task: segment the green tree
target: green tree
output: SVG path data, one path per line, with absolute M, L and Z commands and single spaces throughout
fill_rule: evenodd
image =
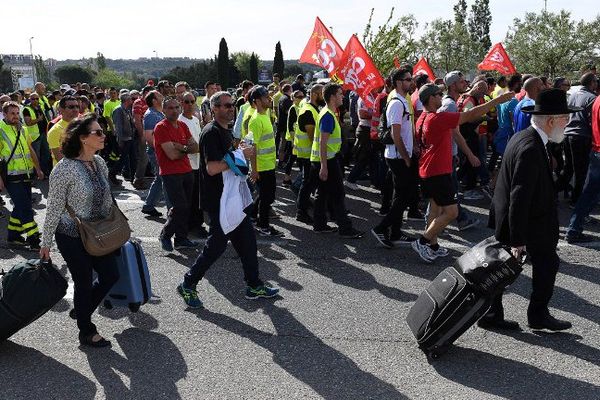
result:
M 394 21 L 394 8 L 392 8 L 386 23 L 375 30 L 372 25 L 372 20 L 375 9 L 371 9 L 371 13 L 363 34 L 363 41 L 365 48 L 373 60 L 379 71 L 385 74 L 394 68 L 394 58 L 396 57 L 404 62 L 413 63 L 417 61 L 418 42 L 414 35 L 418 25 L 413 15 L 405 15 Z
M 95 60 L 98 71 L 101 71 L 106 68 L 106 60 L 103 54 L 104 53 L 98 52 L 97 55 L 96 60 Z
M 276 46 L 275 47 L 275 53 L 272 71 L 274 73 L 272 74 L 278 73 L 282 78 L 284 73 L 285 67 L 283 55 L 280 42 L 277 42 Z
M 248 79 L 252 80 L 251 75 L 252 77 L 250 66 L 252 55 L 251 53 L 244 51 L 240 51 L 231 54 L 231 61 L 239 72 L 240 80 Z M 257 69 L 263 68 L 263 62 L 255 55 L 257 59 Z
M 48 84 L 47 85 L 51 83 L 50 75 L 48 70 L 41 56 L 39 54 L 38 56 L 34 56 L 34 65 L 36 73 L 37 81 L 44 82 L 42 83 Z
M 251 55 L 249 63 L 249 68 L 250 80 L 255 83 L 258 82 L 258 78 L 259 62 L 258 56 L 253 52 Z
M 478 57 L 482 59 L 484 57 L 491 47 L 490 33 L 489 34 L 492 17 L 489 6 L 489 0 L 476 0 L 472 6 L 468 21 L 468 29 L 471 40 L 480 45 L 476 47 Z
M 421 55 L 427 58 L 432 68 L 439 68 L 446 72 L 453 70 L 460 70 L 466 73 L 475 71 L 477 64 L 481 61 L 474 52 L 475 45 L 471 40 L 469 34 L 465 25 L 451 20 L 436 19 L 427 24 L 425 32 L 421 38 L 419 47 L 421 51 Z
M 78 82 L 91 82 L 94 77 L 95 72 L 88 68 L 84 68 L 78 65 L 64 65 L 56 69 L 54 73 L 59 83 L 68 83 L 72 84 Z
M 461 24 L 465 24 L 467 21 L 467 5 L 466 0 L 458 0 L 457 4 L 455 4 L 453 8 L 454 12 L 454 19 L 455 23 Z
M 93 80 L 93 83 L 98 86 L 104 88 L 112 87 L 121 88 L 133 88 L 135 83 L 134 80 L 129 77 L 120 74 L 108 68 L 104 68 L 99 71 Z
M 219 50 L 217 60 L 217 78 L 218 82 L 223 86 L 221 87 L 227 88 L 229 83 L 228 79 L 229 77 L 229 61 L 230 63 L 228 47 L 225 38 L 222 38 L 219 45 Z
M 5 93 L 10 92 L 13 90 L 13 85 L 11 72 L 9 68 L 4 68 L 4 64 L 2 60 L 0 58 L 0 91 Z
M 289 62 L 285 67 L 283 76 L 281 77 L 285 77 L 285 79 L 291 82 L 295 80 L 295 77 L 299 74 L 305 75 L 304 74 L 305 72 L 303 68 L 298 64 L 291 64 L 290 66 Z
M 582 65 L 598 59 L 600 54 L 600 16 L 589 22 L 573 20 L 569 11 L 562 10 L 557 13 L 543 11 L 539 13 L 527 12 L 523 19 L 515 18 L 512 26 L 508 31 L 505 42 L 507 51 L 518 71 L 546 75 L 551 77 L 562 76 L 575 77 Z

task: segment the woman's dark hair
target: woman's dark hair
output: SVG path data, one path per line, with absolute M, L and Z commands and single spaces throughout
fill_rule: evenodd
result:
M 81 136 L 86 136 L 90 134 L 90 127 L 92 123 L 97 121 L 97 117 L 95 113 L 89 113 L 80 118 L 77 118 L 70 122 L 66 130 L 66 137 L 61 147 L 64 157 L 71 159 L 78 157 L 81 154 L 82 146 L 80 139 Z

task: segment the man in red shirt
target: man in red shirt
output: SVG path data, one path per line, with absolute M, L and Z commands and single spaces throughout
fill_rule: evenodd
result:
M 141 97 L 134 101 L 132 110 L 137 134 L 137 162 L 135 176 L 133 183 L 134 188 L 141 190 L 146 188 L 144 181 L 148 160 L 146 149 L 146 142 L 144 138 L 143 119 L 144 114 L 148 108 L 145 99 L 146 95 L 151 91 L 154 90 L 153 86 L 146 86 L 142 89 L 142 93 Z
M 185 123 L 178 121 L 181 107 L 179 103 L 175 98 L 168 97 L 163 100 L 163 111 L 166 117 L 154 127 L 154 146 L 159 167 L 159 173 L 162 178 L 164 188 L 173 205 L 168 214 L 167 221 L 164 226 L 159 237 L 163 250 L 170 252 L 174 251 L 171 237 L 175 236 L 175 249 L 194 248 L 199 244 L 188 239 L 188 224 L 191 208 L 194 178 L 188 154 L 198 153 L 199 149 L 198 144 L 194 139 Z
M 442 106 L 442 91 L 437 85 L 429 83 L 422 86 L 419 92 L 419 97 L 424 107 L 424 111 L 416 123 L 416 140 L 421 149 L 421 157 L 419 161 L 419 174 L 422 179 L 422 190 L 424 198 L 429 198 L 430 211 L 428 217 L 426 230 L 421 237 L 412 243 L 412 247 L 424 261 L 430 263 L 438 257 L 443 257 L 448 254 L 448 250 L 439 246 L 437 242 L 438 236 L 458 215 L 458 209 L 455 196 L 455 190 L 452 180 L 452 138 L 454 137 L 460 149 L 467 153 L 468 146 L 460 133 L 453 135 L 453 131 L 461 124 L 475 120 L 499 104 L 509 100 L 514 96 L 514 92 L 508 92 L 484 104 L 474 107 L 467 111 L 459 113 L 449 112 L 435 112 Z M 479 166 L 479 160 L 473 155 L 472 165 Z

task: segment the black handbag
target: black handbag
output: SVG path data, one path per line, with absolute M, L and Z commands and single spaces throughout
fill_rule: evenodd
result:
M 459 270 L 474 290 L 485 296 L 493 296 L 501 292 L 512 283 L 515 281 L 522 271 L 526 256 L 524 253 L 519 261 L 512 254 L 509 247 L 502 244 L 493 237 L 489 237 L 476 245 L 458 258 L 456 262 Z
M 0 177 L 2 180 L 4 184 L 6 184 L 8 177 L 8 165 L 11 160 L 13 157 L 20 139 L 21 132 L 21 128 L 18 131 L 16 140 L 11 153 L 7 160 L 0 160 Z

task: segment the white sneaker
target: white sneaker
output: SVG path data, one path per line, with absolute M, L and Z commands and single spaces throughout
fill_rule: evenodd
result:
M 433 254 L 437 257 L 445 257 L 449 255 L 449 251 L 447 248 L 440 246 L 439 246 L 437 250 L 434 250 L 432 249 Z
M 344 185 L 351 190 L 358 190 L 359 188 L 357 184 L 348 181 L 344 181 Z
M 431 263 L 435 260 L 436 256 L 430 246 L 421 244 L 419 239 L 418 239 L 411 243 L 411 247 L 416 251 L 421 258 L 421 259 L 427 263 Z

